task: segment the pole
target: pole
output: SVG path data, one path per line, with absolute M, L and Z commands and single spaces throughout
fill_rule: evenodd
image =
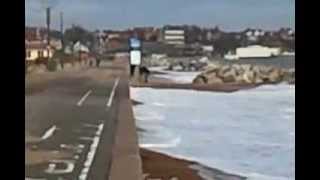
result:
M 47 45 L 48 47 L 47 46 L 48 50 L 47 48 L 48 52 L 48 60 L 50 57 L 50 7 L 47 7 L 46 10 L 46 16 L 47 30 Z
M 60 12 L 60 25 L 61 37 L 62 49 L 64 49 L 64 42 L 63 38 L 64 34 L 62 33 L 64 33 L 63 24 L 64 23 L 63 20 L 63 12 Z

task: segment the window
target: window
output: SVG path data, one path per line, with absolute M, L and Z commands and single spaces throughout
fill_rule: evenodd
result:
M 41 50 L 38 51 L 38 55 L 39 59 L 41 57 L 43 57 L 43 51 Z
M 27 52 L 27 57 L 30 58 L 31 56 L 31 51 L 29 49 Z

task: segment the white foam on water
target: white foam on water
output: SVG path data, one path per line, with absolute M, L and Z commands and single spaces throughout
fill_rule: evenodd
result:
M 130 88 L 132 98 L 145 104 L 134 107 L 134 114 L 138 116 L 137 125 L 141 128 L 147 130 L 139 138 L 140 144 L 146 148 L 173 156 L 195 161 L 212 168 L 217 168 L 230 173 L 234 173 L 248 177 L 253 180 L 262 180 L 266 179 L 275 180 L 294 180 L 295 164 L 294 152 L 295 146 L 295 117 L 294 113 L 295 101 L 295 90 L 291 85 L 281 84 L 279 85 L 269 85 L 263 86 L 253 89 L 231 93 L 200 92 L 187 90 L 177 90 L 142 88 Z M 178 137 L 180 137 L 179 143 L 171 143 Z M 154 106 L 158 103 L 166 106 Z
M 173 139 L 173 140 L 166 144 L 140 144 L 138 145 L 142 148 L 169 148 L 176 147 L 180 144 L 181 140 L 181 138 L 179 137 L 175 138 L 177 139 Z

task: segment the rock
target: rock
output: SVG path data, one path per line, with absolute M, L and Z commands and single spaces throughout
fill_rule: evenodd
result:
M 247 83 L 251 84 L 254 83 L 255 76 L 253 71 L 248 70 L 244 72 L 243 76 L 243 80 Z
M 207 80 L 207 84 L 219 84 L 223 83 L 223 80 L 219 77 L 218 77 L 216 73 L 213 73 L 211 74 L 207 76 L 206 75 Z
M 235 79 L 235 82 L 238 84 L 246 84 L 247 83 L 242 74 L 241 76 L 237 76 Z
M 293 69 L 288 69 L 290 70 L 285 70 L 283 73 L 283 78 L 282 80 L 289 83 L 290 84 L 294 84 L 295 82 L 295 70 Z
M 253 66 L 252 71 L 257 74 L 261 74 L 260 73 L 261 68 L 258 66 Z
M 263 79 L 258 76 L 256 76 L 253 82 L 255 84 L 261 84 L 265 81 Z
M 232 69 L 231 68 L 231 67 L 227 65 L 226 66 L 222 66 L 218 71 L 217 75 L 220 77 L 224 77 L 224 74 Z
M 272 70 L 268 76 L 269 80 L 269 82 L 273 83 L 280 82 L 282 79 L 282 71 L 279 69 L 272 69 Z
M 252 65 L 248 64 L 244 64 L 242 65 L 241 66 L 242 70 L 245 72 L 247 72 L 251 70 L 252 69 Z
M 198 75 L 193 81 L 194 84 L 206 84 L 208 80 L 207 79 L 206 77 L 202 75 Z
M 241 71 L 242 69 L 241 65 L 237 64 L 234 64 L 230 67 L 233 69 L 237 72 Z
M 230 69 L 230 71 L 225 72 L 222 77 L 223 81 L 227 83 L 233 82 L 237 81 L 236 80 L 237 75 L 235 69 L 231 68 L 233 69 Z
M 209 79 L 208 80 L 207 84 L 223 84 L 224 83 L 223 80 L 216 76 L 216 77 L 213 78 L 213 77 Z

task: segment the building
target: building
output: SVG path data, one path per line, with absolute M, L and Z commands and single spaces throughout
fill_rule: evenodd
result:
M 38 44 L 40 43 L 47 44 L 47 32 L 46 28 L 38 27 L 25 27 L 25 43 L 32 44 Z M 51 34 L 50 41 L 50 46 L 57 50 L 63 49 L 62 48 L 61 35 L 59 31 L 52 30 L 50 33 Z
M 163 28 L 163 42 L 167 44 L 180 45 L 184 45 L 185 43 L 185 30 L 183 28 L 179 27 L 168 26 Z
M 80 60 L 87 60 L 89 58 L 89 54 L 90 52 L 88 47 L 84 45 L 79 41 L 77 42 L 73 45 L 73 53 L 77 54 L 78 55 Z
M 45 44 L 41 43 L 27 43 L 25 44 L 26 54 L 26 61 L 32 62 L 30 61 L 35 61 L 42 58 L 50 58 L 52 57 L 54 53 L 54 49 L 49 47 Z
M 275 56 L 279 56 L 281 52 L 281 49 L 279 48 L 273 48 L 257 45 L 254 45 L 250 46 L 237 48 L 235 51 L 235 54 L 229 53 L 225 55 L 225 59 L 235 60 L 236 59 L 256 58 L 267 58 Z

